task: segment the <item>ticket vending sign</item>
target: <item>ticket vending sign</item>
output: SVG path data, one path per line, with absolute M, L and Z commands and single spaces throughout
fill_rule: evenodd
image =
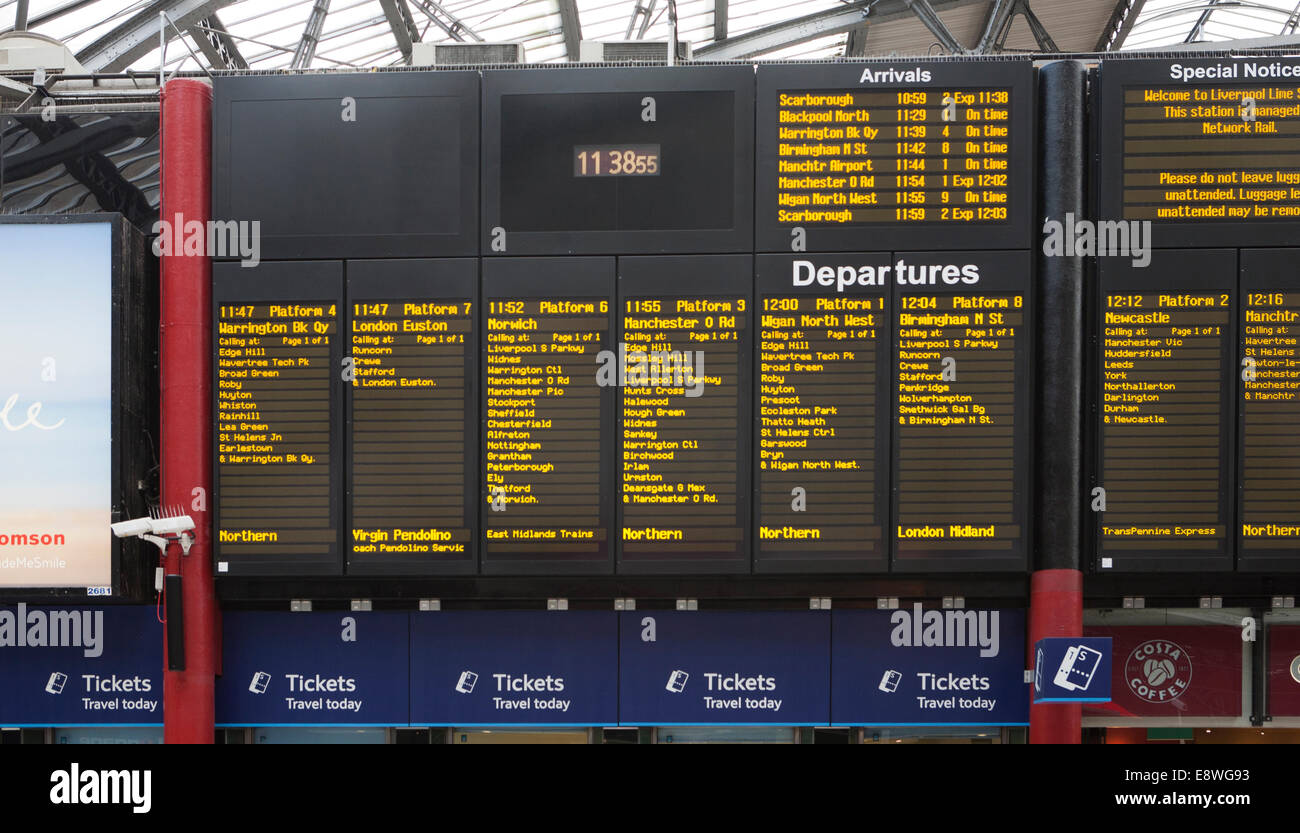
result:
M 1111 642 L 1110 638 L 1055 637 L 1042 639 L 1035 643 L 1033 673 L 1033 703 L 1060 702 L 1110 702 L 1111 662 Z
M 754 72 L 750 65 L 723 66 L 536 68 L 484 72 L 481 251 L 484 256 L 749 252 L 753 242 L 753 152 Z
M 923 610 L 919 603 L 910 608 L 891 611 L 837 610 L 832 612 L 832 724 L 837 725 L 1027 725 L 1030 687 L 1025 681 L 1025 613 L 1019 610 Z
M 213 265 L 214 344 L 215 479 L 214 560 L 216 576 L 342 575 L 343 563 L 340 547 L 343 446 L 341 339 L 338 332 L 343 320 L 343 266 L 341 262 L 270 262 L 251 269 L 230 262 Z
M 483 443 L 481 504 L 484 534 L 482 568 L 485 574 L 612 573 L 614 554 L 614 490 L 617 440 L 613 432 L 617 387 L 602 383 L 601 362 L 615 363 L 615 263 L 613 257 L 584 258 L 506 258 L 485 260 L 482 264 L 485 324 L 484 378 L 482 391 Z
M 757 411 L 755 415 L 755 570 L 761 572 L 833 572 L 884 571 L 888 568 L 889 440 L 891 300 L 890 253 L 835 255 L 761 255 L 756 258 L 757 353 Z
M 1300 251 L 1295 249 L 1241 250 L 1240 255 L 1240 391 L 1238 405 L 1238 492 L 1237 560 L 1239 570 L 1300 571 L 1300 451 L 1295 442 L 1295 426 L 1300 420 Z
M 157 621 L 154 606 L 45 608 L 20 605 L 0 607 L 0 679 L 4 679 L 4 692 L 0 699 L 0 724 L 10 727 L 128 725 L 162 726 L 162 627 Z
M 756 251 L 801 251 L 794 244 L 802 242 L 807 251 L 855 251 L 880 244 L 921 249 L 1027 248 L 1033 207 L 1034 109 L 1035 87 L 1032 61 L 882 61 L 798 65 L 766 64 L 757 68 L 757 123 Z
M 631 257 L 619 259 L 619 347 L 604 369 L 604 383 L 619 387 L 620 479 L 618 518 L 621 537 L 617 569 L 622 573 L 750 573 L 752 322 L 753 257 L 744 255 L 676 257 Z
M 651 611 L 622 613 L 620 617 L 620 724 L 638 726 L 693 725 L 828 725 L 830 714 L 830 616 L 821 612 L 697 612 Z
M 1261 246 L 1293 244 L 1295 219 L 1300 218 L 1300 143 L 1300 95 L 1295 82 L 1300 75 L 1300 57 L 1263 55 L 1203 58 L 1183 56 L 1159 59 L 1102 61 L 1100 68 L 1098 124 L 1097 215 L 1110 222 L 1151 222 L 1160 246 Z
M 215 689 L 217 726 L 336 725 L 395 726 L 409 723 L 408 634 L 409 614 L 392 612 L 352 612 L 308 613 L 231 611 L 223 614 L 223 667 Z
M 510 612 L 467 611 L 411 614 L 411 726 L 614 726 L 618 719 L 618 622 L 614 611 Z
M 1019 571 L 1026 569 L 1031 518 L 1029 508 L 1033 430 L 1033 303 L 1029 252 L 895 253 L 892 268 L 896 367 L 892 463 L 893 495 L 893 571 L 900 572 Z
M 346 392 L 348 455 L 347 571 L 349 575 L 417 575 L 474 573 L 477 566 L 477 476 L 478 296 L 476 263 L 471 259 L 348 261 L 347 266 L 347 337 L 342 348 L 347 357 L 342 372 Z
M 1094 467 L 1093 494 L 1098 568 L 1102 571 L 1191 571 L 1232 569 L 1234 536 L 1229 535 L 1235 389 L 1236 253 L 1230 250 L 1156 251 L 1145 268 L 1107 257 L 1100 263 L 1093 379 Z

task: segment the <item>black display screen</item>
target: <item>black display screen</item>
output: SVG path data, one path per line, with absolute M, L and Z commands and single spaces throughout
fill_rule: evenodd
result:
M 214 265 L 214 411 L 216 416 L 214 554 L 217 575 L 341 575 L 339 490 L 342 479 L 341 457 L 340 336 L 342 316 L 342 264 L 325 262 L 263 264 L 253 274 L 234 263 Z
M 260 222 L 260 259 L 418 257 L 477 254 L 479 107 L 479 73 L 470 71 L 446 72 L 387 72 L 270 76 L 220 76 L 213 81 L 213 216 L 220 221 Z
M 1294 225 L 1300 218 L 1300 61 L 1291 55 L 1228 58 L 1186 58 L 1103 62 L 1100 69 L 1098 208 L 1103 220 L 1151 221 L 1157 246 L 1221 246 L 1294 245 Z
M 1300 450 L 1294 442 L 1300 414 L 1300 251 L 1274 249 L 1270 250 L 1245 250 L 1240 253 L 1240 331 L 1242 375 L 1239 409 L 1238 567 L 1243 570 L 1265 569 L 1294 571 L 1300 568 Z
M 477 503 L 475 499 L 477 450 L 477 274 L 473 260 L 349 261 L 345 349 L 349 362 L 343 369 L 349 413 L 348 574 L 413 575 L 472 572 L 476 569 Z
M 755 428 L 755 568 L 760 571 L 803 572 L 817 570 L 844 572 L 887 569 L 888 478 L 890 318 L 893 281 L 887 268 L 893 261 L 888 253 L 798 256 L 766 255 L 757 257 L 758 347 Z
M 759 251 L 853 251 L 876 241 L 892 247 L 913 246 L 929 250 L 972 247 L 1015 248 L 1027 245 L 1033 181 L 1034 70 L 1030 61 L 901 61 L 757 68 L 757 111 L 756 238 Z
M 959 252 L 948 254 L 894 253 L 895 413 L 893 439 L 893 562 L 895 571 L 963 571 L 1024 569 L 1029 548 L 1029 456 L 1033 445 L 1033 337 L 1030 253 L 1026 252 Z
M 1144 269 L 1111 258 L 1102 261 L 1099 271 L 1094 360 L 1095 486 L 1104 488 L 1104 512 L 1095 508 L 1098 567 L 1102 572 L 1128 570 L 1180 571 L 1232 569 L 1229 502 L 1236 304 L 1236 253 L 1229 250 L 1157 251 Z M 1090 499 L 1099 509 L 1099 493 Z
M 486 346 L 483 389 L 484 451 L 482 464 L 484 517 L 483 569 L 485 573 L 610 573 L 613 568 L 613 471 L 617 445 L 612 434 L 616 387 L 601 384 L 600 361 L 614 362 L 615 271 L 613 258 L 510 258 L 487 261 L 483 266 Z
M 681 67 L 653 69 L 586 69 L 495 71 L 485 73 L 482 251 L 486 254 L 575 254 L 746 251 L 752 243 L 752 152 L 753 73 L 749 67 Z
M 619 387 L 620 483 L 620 572 L 749 572 L 751 353 L 753 262 L 750 256 L 700 256 L 619 259 L 619 342 L 615 382 Z

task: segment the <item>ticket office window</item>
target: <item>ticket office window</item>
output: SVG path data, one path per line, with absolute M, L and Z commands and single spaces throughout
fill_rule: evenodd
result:
M 452 744 L 457 745 L 486 744 L 526 745 L 553 745 L 586 744 L 591 742 L 591 732 L 585 728 L 563 727 L 531 727 L 509 728 L 459 727 L 451 729 Z
M 321 727 L 299 726 L 280 726 L 278 727 L 258 727 L 253 730 L 254 743 L 271 745 L 294 744 L 374 745 L 389 744 L 391 731 L 383 727 Z
M 716 743 L 739 744 L 793 744 L 799 741 L 798 727 L 760 726 L 735 726 L 713 727 L 689 726 L 657 727 L 656 734 L 656 742 L 660 744 L 699 744 Z
M 105 745 L 124 744 L 163 744 L 164 727 L 156 727 L 76 727 L 54 728 L 53 733 L 53 743 L 60 744 L 80 745 L 85 744 Z
M 911 726 L 890 726 L 886 727 L 863 727 L 861 740 L 862 744 L 943 745 L 974 745 L 1024 742 L 1024 730 L 1015 731 L 1017 727 L 976 726 L 945 726 L 933 727 Z

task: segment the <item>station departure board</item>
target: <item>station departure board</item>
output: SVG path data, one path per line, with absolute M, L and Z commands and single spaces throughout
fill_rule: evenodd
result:
M 214 556 L 217 574 L 283 576 L 341 574 L 339 504 L 341 425 L 339 330 L 342 319 L 342 264 L 335 262 L 263 263 L 254 273 L 235 264 L 213 265 L 214 339 L 214 412 L 216 416 Z
M 1104 220 L 1152 221 L 1157 246 L 1198 246 L 1287 245 L 1295 242 L 1294 225 L 1300 218 L 1300 57 L 1265 56 L 1248 58 L 1174 59 L 1102 62 L 1099 131 L 1099 214 Z
M 957 252 L 949 253 L 895 253 L 891 271 L 894 280 L 895 412 L 893 439 L 893 571 L 976 571 L 1024 569 L 1027 564 L 1029 456 L 1033 447 L 1033 336 L 1030 256 L 1028 252 Z
M 348 391 L 349 475 L 347 545 L 349 575 L 425 575 L 476 571 L 477 505 L 477 354 L 477 268 L 472 259 L 351 261 L 347 263 L 347 336 L 343 350 L 351 361 L 342 372 Z
M 481 251 L 484 257 L 545 254 L 638 254 L 704 252 L 747 252 L 752 250 L 754 73 L 750 65 L 647 68 L 548 68 L 484 72 Z
M 720 256 L 620 258 L 618 264 L 619 352 L 616 382 L 620 396 L 618 431 L 620 437 L 618 518 L 621 537 L 618 567 L 624 573 L 750 572 L 750 444 L 752 348 L 751 344 L 753 256 Z
M 1016 248 L 1028 246 L 1032 195 L 1034 70 L 1029 60 L 999 61 L 910 61 L 809 65 L 763 65 L 757 69 L 757 127 L 756 242 L 759 251 L 823 251 L 852 251 L 872 242 L 929 249 Z
M 609 372 L 617 373 L 617 352 L 612 349 L 616 305 L 614 258 L 505 258 L 483 263 L 486 344 L 483 398 L 484 434 L 483 472 L 483 573 L 608 573 L 613 571 L 613 469 L 617 446 L 612 433 L 615 386 L 601 383 L 602 359 Z
M 1242 375 L 1239 411 L 1238 567 L 1243 570 L 1295 571 L 1300 568 L 1300 449 L 1296 442 L 1296 426 L 1300 424 L 1300 251 L 1274 249 L 1270 250 L 1245 250 L 1240 253 L 1240 328 Z
M 891 264 L 889 253 L 809 256 L 761 255 L 756 260 L 757 369 L 755 429 L 755 571 L 791 572 L 887 570 L 889 391 Z
M 1179 571 L 1232 569 L 1232 548 L 1227 483 L 1231 480 L 1232 413 L 1235 385 L 1236 253 L 1230 250 L 1160 251 L 1144 269 L 1125 260 L 1103 259 L 1100 265 L 1094 365 L 1096 369 L 1093 407 L 1096 430 L 1096 485 L 1104 489 L 1105 510 L 1094 511 L 1099 570 Z

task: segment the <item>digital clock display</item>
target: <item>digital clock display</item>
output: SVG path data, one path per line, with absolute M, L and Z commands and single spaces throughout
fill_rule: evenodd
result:
M 660 144 L 636 144 L 632 145 L 581 145 L 574 148 L 574 177 L 635 176 L 658 176 L 660 169 Z

